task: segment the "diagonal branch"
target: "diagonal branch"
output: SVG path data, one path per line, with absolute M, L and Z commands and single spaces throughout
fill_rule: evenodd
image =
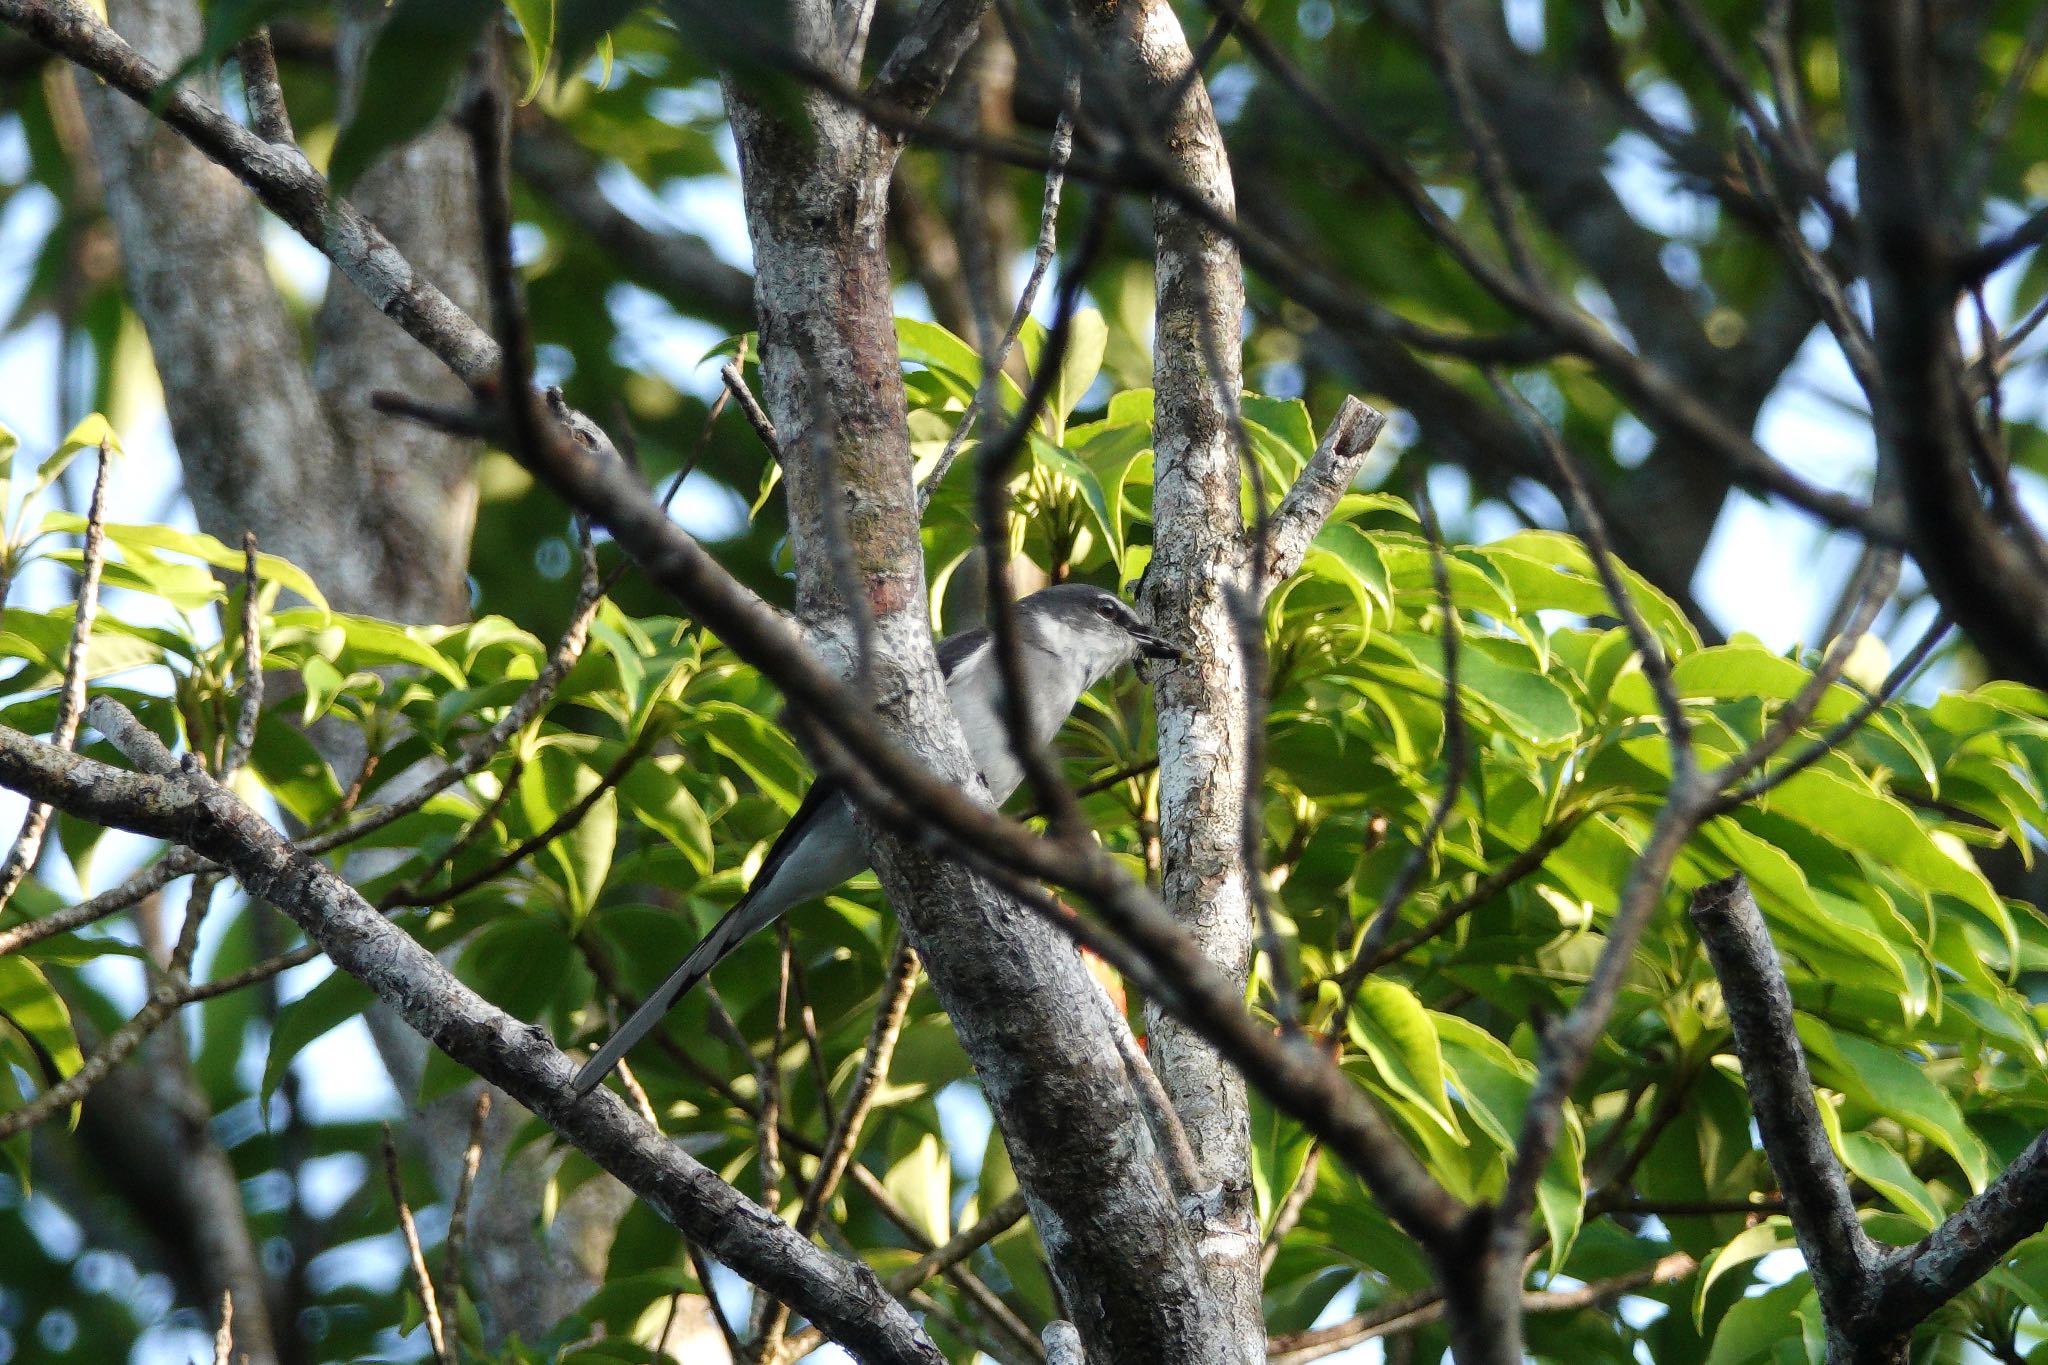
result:
M 496 343 L 433 282 L 424 278 L 368 218 L 346 201 L 332 198 L 327 184 L 294 149 L 279 147 L 239 124 L 184 83 L 165 95 L 166 75 L 84 7 L 66 0 L 0 0 L 0 20 L 93 74 L 145 108 L 161 104 L 162 121 L 250 187 L 264 205 L 336 264 L 375 304 L 474 389 L 491 387 L 501 366 Z
M 1322 528 L 1364 464 L 1388 420 L 1382 412 L 1352 396 L 1346 397 L 1311 457 L 1268 520 L 1267 554 L 1261 577 L 1269 589 L 1296 573 L 1310 543 Z
M 1690 913 L 1721 985 L 1765 1153 L 1787 1202 L 1787 1212 L 1832 1330 L 1845 1333 L 1868 1306 L 1883 1253 L 1862 1229 L 1848 1183 L 1816 1107 L 1811 1080 L 1795 1026 L 1792 999 L 1775 949 L 1747 882 L 1739 875 L 1703 886 L 1693 897 Z
M 146 772 L 126 773 L 0 728 L 0 784 L 102 823 L 191 845 L 230 868 L 250 894 L 283 909 L 344 970 L 358 977 L 431 1042 L 526 1106 L 663 1216 L 745 1277 L 799 1307 L 839 1342 L 865 1357 L 937 1365 L 939 1357 L 907 1314 L 890 1300 L 870 1272 L 813 1247 L 638 1119 L 614 1096 L 597 1094 L 577 1103 L 569 1084 L 576 1066 L 539 1030 L 514 1020 L 460 983 L 433 955 L 385 919 L 333 871 L 293 849 L 275 830 L 202 772 L 175 760 L 119 707 L 101 700 L 90 709 L 89 720 L 137 756 Z

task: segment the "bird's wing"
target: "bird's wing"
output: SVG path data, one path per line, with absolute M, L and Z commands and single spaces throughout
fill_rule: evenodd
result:
M 993 637 L 987 628 L 977 628 L 938 640 L 935 649 L 943 678 L 949 679 L 963 666 L 992 645 Z
M 630 1049 L 653 1030 L 675 1003 L 737 947 L 789 908 L 787 896 L 764 896 L 800 844 L 843 793 L 843 783 L 829 776 L 816 779 L 764 858 L 745 895 L 716 924 L 662 983 L 577 1074 L 573 1087 L 579 1096 L 596 1087 Z M 949 677 L 988 648 L 992 638 L 986 629 L 975 629 L 943 639 L 935 646 L 943 676 Z
M 745 895 L 729 909 L 677 967 L 582 1068 L 573 1083 L 578 1097 L 595 1088 L 629 1050 L 651 1033 L 674 1004 L 734 950 L 789 909 L 791 896 L 764 894 L 808 833 L 813 833 L 831 803 L 839 798 L 841 786 L 835 779 L 822 778 L 814 782 L 764 858 Z

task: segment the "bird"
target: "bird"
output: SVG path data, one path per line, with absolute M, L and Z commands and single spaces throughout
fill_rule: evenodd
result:
M 746 940 L 794 907 L 822 896 L 869 867 L 869 858 L 842 784 L 829 776 L 816 779 L 767 854 L 747 891 L 577 1074 L 572 1086 L 578 1099 L 588 1094 L 689 990 Z M 1015 623 L 1029 689 L 1025 710 L 1032 744 L 1048 744 L 1087 689 L 1122 666 L 1135 665 L 1143 679 L 1148 661 L 1183 662 L 1183 652 L 1114 593 L 1095 586 L 1068 583 L 1041 589 L 1015 602 Z M 980 627 L 943 638 L 935 645 L 938 663 L 976 771 L 996 804 L 1009 798 L 1024 774 L 1012 746 L 1003 703 L 1003 670 L 991 631 Z

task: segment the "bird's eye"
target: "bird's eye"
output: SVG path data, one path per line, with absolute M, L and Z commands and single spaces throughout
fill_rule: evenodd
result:
M 1099 602 L 1095 610 L 1099 616 L 1106 620 L 1115 620 L 1117 614 L 1114 606 L 1110 602 Z

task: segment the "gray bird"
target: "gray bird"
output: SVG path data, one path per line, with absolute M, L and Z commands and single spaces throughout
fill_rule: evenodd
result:
M 852 809 L 836 780 L 823 777 L 812 784 L 800 806 L 768 852 L 750 888 L 577 1075 L 573 1088 L 580 1097 L 598 1085 L 624 1054 L 652 1030 L 679 999 L 739 945 L 793 907 L 826 894 L 870 866 Z M 1091 586 L 1065 583 L 1033 593 L 1016 603 L 1016 620 L 1029 687 L 1027 711 L 1033 742 L 1048 744 L 1087 689 L 1119 667 L 1151 659 L 1179 661 L 1182 652 L 1146 625 L 1117 595 Z M 996 803 L 1009 798 L 1023 774 L 1010 744 L 1002 707 L 1002 670 L 988 629 L 975 629 L 939 640 L 935 652 L 975 767 Z

